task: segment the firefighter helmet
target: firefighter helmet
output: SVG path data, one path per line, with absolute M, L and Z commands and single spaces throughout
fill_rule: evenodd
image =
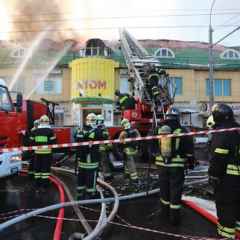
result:
M 42 115 L 40 119 L 39 120 L 40 124 L 41 123 L 49 124 L 50 120 L 49 122 L 49 117 L 46 115 Z
M 96 114 L 92 113 L 89 113 L 86 118 L 86 125 L 91 127 L 95 127 L 96 125 Z
M 126 130 L 131 128 L 131 124 L 128 119 L 124 118 L 121 122 L 121 126 Z
M 176 107 L 170 106 L 167 111 L 166 114 L 166 119 L 177 120 L 179 121 L 180 113 L 179 111 Z
M 213 115 L 210 115 L 207 120 L 206 123 L 206 124 L 209 129 L 213 128 L 213 127 L 215 124 L 213 117 Z
M 214 104 L 212 108 L 212 113 L 214 122 L 217 124 L 231 120 L 233 120 L 233 116 L 234 116 L 232 108 L 229 105 L 221 103 L 216 103 L 218 104 Z
M 104 123 L 104 118 L 102 114 L 98 114 L 96 117 L 96 124 L 99 125 L 103 125 Z

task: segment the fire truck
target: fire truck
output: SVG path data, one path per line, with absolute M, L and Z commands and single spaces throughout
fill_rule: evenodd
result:
M 18 147 L 23 145 L 27 145 L 28 138 L 28 134 L 33 126 L 33 122 L 37 119 L 39 119 L 43 114 L 47 114 L 50 118 L 52 125 L 54 122 L 54 108 L 55 104 L 51 102 L 47 101 L 43 99 L 44 103 L 41 103 L 29 100 L 23 100 L 21 93 L 9 92 L 5 83 L 2 79 L 0 82 L 0 148 Z M 18 172 L 21 168 L 21 161 L 23 154 L 19 151 L 14 151 L 6 153 L 0 153 L 0 177 L 7 176 Z M 58 140 L 58 143 L 69 143 L 71 139 L 71 128 L 54 128 L 54 130 Z M 15 101 L 12 100 L 15 96 Z M 52 109 L 50 112 L 50 108 Z

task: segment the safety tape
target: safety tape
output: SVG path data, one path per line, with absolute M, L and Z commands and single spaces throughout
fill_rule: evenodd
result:
M 5 153 L 15 151 L 30 151 L 44 149 L 68 148 L 71 147 L 88 146 L 104 144 L 125 143 L 135 141 L 159 139 L 163 137 L 182 137 L 186 136 L 205 135 L 215 133 L 227 132 L 234 131 L 240 131 L 240 128 L 227 128 L 229 129 L 208 130 L 201 131 L 195 132 L 182 133 L 174 134 L 159 135 L 142 137 L 132 138 L 128 138 L 124 139 L 124 142 L 119 139 L 111 140 L 101 140 L 93 141 L 77 142 L 73 143 L 55 144 L 51 145 L 31 146 L 25 146 L 6 148 L 2 148 L 1 147 L 0 152 Z

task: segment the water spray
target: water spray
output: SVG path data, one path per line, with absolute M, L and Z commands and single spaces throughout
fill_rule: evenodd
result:
M 44 31 L 37 35 L 37 36 L 34 40 L 30 48 L 27 50 L 26 55 L 25 55 L 23 60 L 19 66 L 14 76 L 9 85 L 9 89 L 12 90 L 16 82 L 18 82 L 21 75 L 24 71 L 29 62 L 32 58 L 32 57 L 39 47 L 40 43 L 45 39 L 52 27 L 47 27 Z
M 29 94 L 25 96 L 25 99 L 29 99 L 32 95 L 34 92 L 47 77 L 54 68 L 55 68 L 59 61 L 67 52 L 71 47 L 73 43 L 71 42 L 66 42 L 64 48 L 59 52 L 58 52 L 54 59 L 48 62 L 47 61 L 47 66 L 46 70 L 44 67 L 44 73 L 40 78 L 36 80 L 37 83 L 29 93 Z M 46 66 L 45 64 L 44 66 Z

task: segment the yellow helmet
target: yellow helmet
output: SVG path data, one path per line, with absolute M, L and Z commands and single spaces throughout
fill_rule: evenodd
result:
M 46 115 L 42 115 L 40 119 L 39 118 L 40 123 L 44 123 L 49 124 L 50 120 L 49 122 L 49 117 Z
M 121 122 L 121 126 L 126 130 L 126 129 L 130 129 L 131 127 L 131 125 L 128 119 L 124 118 Z

